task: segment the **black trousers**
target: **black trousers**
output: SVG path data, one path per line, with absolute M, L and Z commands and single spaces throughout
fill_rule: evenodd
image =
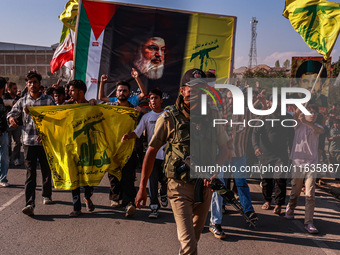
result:
M 26 206 L 31 205 L 35 208 L 35 193 L 37 182 L 36 184 L 36 179 L 37 173 L 36 174 L 37 163 L 38 158 L 39 160 L 42 176 L 42 196 L 51 198 L 52 192 L 52 187 L 51 172 L 43 146 L 32 146 L 24 145 L 24 160 L 25 166 L 27 170 L 25 185 L 25 190 Z
M 131 202 L 134 203 L 134 202 L 137 192 L 134 184 L 136 176 L 137 158 L 135 150 L 124 167 L 123 166 L 122 172 L 122 176 L 121 181 L 117 181 L 119 180 L 114 176 L 108 173 L 108 177 L 110 182 L 110 190 L 109 199 L 117 201 L 117 200 L 122 199 L 122 205 L 123 207 L 127 205 Z
M 149 178 L 149 189 L 150 201 L 150 205 L 158 205 L 159 209 L 160 205 L 158 198 L 158 183 L 160 183 L 161 184 L 160 193 L 161 196 L 167 194 L 167 182 L 165 178 L 165 176 L 163 172 L 163 160 L 156 159 L 154 165 L 152 172 Z
M 266 179 L 262 179 L 262 191 L 264 198 L 266 202 L 271 202 L 272 200 L 272 193 L 275 186 L 274 200 L 276 205 L 283 205 L 285 204 L 286 192 L 286 179 L 284 178 L 272 179 L 274 178 L 264 178 Z
M 81 187 L 75 188 L 77 189 L 72 190 L 72 195 L 74 211 L 80 211 L 81 209 L 80 189 L 80 188 Z M 84 186 L 85 192 L 85 199 L 90 199 L 93 194 L 94 188 L 95 187 L 89 186 Z

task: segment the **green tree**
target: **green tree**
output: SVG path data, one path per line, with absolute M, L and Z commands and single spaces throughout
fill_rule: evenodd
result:
M 286 59 L 283 64 L 283 66 L 287 69 L 291 68 L 290 67 L 290 61 L 287 59 Z
M 337 78 L 340 72 L 340 56 L 338 60 L 334 65 L 332 73 L 332 76 L 336 78 L 336 76 Z
M 280 64 L 278 59 L 275 63 L 275 67 L 278 68 L 280 67 Z
M 254 73 L 249 69 L 245 69 L 247 70 L 243 73 L 243 77 L 246 78 L 254 78 Z

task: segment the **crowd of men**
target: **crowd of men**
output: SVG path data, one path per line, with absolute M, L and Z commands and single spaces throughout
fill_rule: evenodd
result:
M 190 168 L 186 161 L 191 151 L 198 148 L 190 148 L 190 127 L 192 115 L 201 106 L 189 96 L 195 91 L 209 86 L 203 78 L 214 76 L 199 69 L 190 69 L 183 76 L 180 85 L 180 91 L 175 105 L 162 108 L 162 90 L 154 89 L 148 93 L 140 80 L 138 71 L 133 68 L 131 75 L 136 81 L 141 91 L 139 95 L 130 97 L 130 84 L 124 80 L 116 83 L 116 97 L 105 97 L 103 88 L 108 80 L 108 75 L 101 75 L 98 98 L 100 101 L 93 99 L 86 101 L 85 96 L 87 88 L 83 81 L 73 80 L 63 87 L 58 83 L 47 89 L 41 88 L 41 75 L 35 71 L 30 71 L 26 77 L 26 90 L 19 96 L 16 84 L 0 77 L 0 187 L 8 187 L 7 173 L 10 159 L 14 166 L 20 165 L 20 150 L 22 141 L 24 153 L 24 163 L 27 170 L 25 185 L 25 205 L 21 212 L 27 215 L 34 215 L 37 161 L 41 167 L 43 204 L 53 204 L 51 172 L 41 140 L 27 107 L 38 106 L 88 103 L 92 104 L 102 103 L 133 108 L 142 115 L 136 129 L 121 138 L 121 142 L 132 139 L 139 139 L 143 136 L 147 137 L 148 144 L 144 158 L 138 159 L 136 148 L 122 170 L 122 177 L 119 181 L 115 176 L 108 174 L 110 185 L 109 198 L 111 207 L 124 207 L 126 217 L 131 217 L 137 212 L 136 208 L 146 204 L 147 196 L 146 188 L 149 181 L 150 218 L 158 218 L 160 206 L 166 207 L 170 201 L 177 227 L 178 238 L 180 242 L 180 254 L 196 254 L 198 241 L 211 207 L 211 215 L 209 229 L 216 238 L 224 238 L 225 234 L 221 225 L 225 204 L 221 196 L 212 192 L 209 186 L 209 178 L 204 179 L 200 189 L 203 199 L 197 204 L 196 197 L 199 181 L 190 177 Z M 340 164 L 340 116 L 336 105 L 332 106 L 328 116 L 318 114 L 318 106 L 309 104 L 305 107 L 312 115 L 306 115 L 298 109 L 287 109 L 289 118 L 294 119 L 298 125 L 290 128 L 284 127 L 278 122 L 267 122 L 262 126 L 253 128 L 239 125 L 234 127 L 220 126 L 216 129 L 205 128 L 203 133 L 217 142 L 214 150 L 202 148 L 198 153 L 210 154 L 218 165 L 232 165 L 238 168 L 233 177 L 234 190 L 243 208 L 244 213 L 253 221 L 258 217 L 252 205 L 251 197 L 246 175 L 241 174 L 240 167 L 257 163 L 264 165 L 291 165 L 298 167 L 319 163 L 321 157 L 324 163 Z M 274 204 L 273 213 L 280 215 L 284 205 L 286 219 L 294 219 L 294 210 L 303 187 L 305 192 L 305 228 L 308 233 L 315 234 L 319 232 L 313 223 L 315 200 L 316 176 L 310 172 L 303 172 L 299 175 L 291 177 L 292 190 L 287 201 L 287 177 L 282 175 L 272 176 L 262 176 L 263 210 L 271 210 L 274 189 Z M 232 94 L 228 91 L 218 91 L 226 104 L 221 112 L 209 107 L 209 114 L 240 122 L 240 118 L 251 119 L 253 114 L 247 109 L 244 116 L 232 114 Z M 266 91 L 257 84 L 253 99 L 253 107 L 265 110 L 271 106 L 272 99 L 266 96 Z M 81 209 L 80 188 L 72 190 L 73 211 L 68 215 L 75 218 L 82 213 Z M 92 186 L 85 186 L 85 203 L 87 211 L 92 212 L 96 209 L 91 199 L 95 188 Z M 142 161 L 141 178 L 138 193 L 134 185 L 138 160 Z M 282 119 L 279 107 L 274 113 L 263 118 Z M 231 179 L 216 175 L 212 178 L 218 178 L 229 188 Z M 148 101 L 148 109 L 138 106 L 146 97 Z M 325 138 L 329 141 L 329 153 L 325 153 Z M 10 145 L 13 138 L 14 147 L 12 151 Z M 204 127 L 197 127 L 202 133 Z

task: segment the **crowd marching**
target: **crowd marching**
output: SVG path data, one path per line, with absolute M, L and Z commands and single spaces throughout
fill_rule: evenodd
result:
M 226 204 L 221 196 L 209 188 L 209 181 L 204 179 L 203 203 L 195 203 L 196 181 L 190 179 L 187 169 L 182 170 L 185 156 L 190 154 L 190 112 L 196 107 L 190 100 L 190 95 L 196 86 L 202 86 L 205 77 L 214 77 L 213 73 L 205 73 L 198 69 L 191 69 L 186 72 L 181 81 L 179 95 L 174 106 L 163 107 L 162 90 L 156 89 L 147 92 L 139 77 L 138 71 L 132 68 L 131 75 L 136 81 L 141 91 L 139 95 L 130 96 L 130 84 L 124 80 L 116 83 L 116 97 L 107 97 L 103 91 L 109 76 L 102 74 L 99 85 L 98 102 L 94 99 L 87 101 L 85 97 L 87 87 L 83 81 L 73 80 L 61 87 L 61 79 L 49 88 L 41 86 L 42 76 L 35 71 L 30 71 L 26 77 L 26 89 L 20 92 L 16 84 L 0 77 L 0 186 L 5 188 L 10 185 L 7 179 L 9 164 L 16 168 L 23 163 L 19 153 L 23 144 L 24 164 L 27 170 L 25 185 L 25 205 L 21 212 L 27 215 L 34 215 L 37 161 L 39 162 L 42 175 L 42 188 L 43 204 L 52 204 L 52 181 L 50 168 L 38 133 L 27 107 L 38 106 L 91 103 L 103 103 L 134 108 L 142 116 L 134 132 L 126 132 L 121 139 L 122 143 L 131 139 L 146 139 L 148 146 L 143 146 L 143 142 L 136 142 L 135 149 L 123 169 L 121 181 L 108 173 L 110 187 L 108 196 L 111 207 L 125 207 L 125 217 L 131 217 L 137 212 L 136 208 L 146 203 L 147 195 L 146 188 L 148 184 L 150 201 L 150 218 L 158 218 L 160 206 L 167 207 L 169 201 L 174 214 L 180 243 L 180 254 L 196 254 L 198 241 L 211 207 L 211 213 L 209 229 L 215 237 L 220 239 L 226 236 L 221 226 Z M 218 148 L 210 153 L 216 154 L 216 162 L 220 165 L 232 165 L 238 169 L 232 178 L 219 178 L 228 188 L 233 190 L 241 205 L 246 216 L 255 222 L 258 217 L 252 205 L 251 194 L 246 177 L 239 170 L 242 166 L 257 164 L 278 166 L 291 164 L 296 167 L 319 163 L 321 159 L 326 164 L 340 164 L 340 114 L 336 104 L 325 114 L 319 114 L 317 105 L 309 104 L 305 107 L 312 115 L 306 115 L 291 106 L 287 107 L 288 118 L 294 119 L 297 123 L 296 127 L 286 128 L 276 122 L 266 122 L 260 127 L 238 126 L 219 129 L 216 138 Z M 312 234 L 319 233 L 313 222 L 315 199 L 316 177 L 312 172 L 306 172 L 288 179 L 283 175 L 271 176 L 262 176 L 261 183 L 263 198 L 262 210 L 273 209 L 273 213 L 280 215 L 284 207 L 286 220 L 294 219 L 294 213 L 302 188 L 305 194 L 305 230 Z M 225 104 L 220 117 L 238 122 L 241 118 L 251 119 L 253 114 L 247 108 L 244 116 L 232 115 L 232 97 L 231 92 L 219 90 Z M 255 108 L 264 110 L 271 107 L 272 99 L 257 83 L 254 89 L 253 104 Z M 75 218 L 81 214 L 80 188 L 72 190 L 73 211 L 68 215 Z M 84 186 L 86 209 L 90 212 L 96 210 L 91 198 L 96 188 L 92 186 Z M 136 170 L 141 165 L 141 179 L 138 191 L 135 186 Z M 274 113 L 263 118 L 283 119 L 279 107 Z M 289 180 L 292 188 L 288 200 L 286 191 Z M 147 100 L 149 107 L 139 107 L 140 103 Z M 245 89 L 238 83 L 237 85 L 246 93 Z M 325 140 L 329 143 L 326 151 Z M 143 151 L 145 155 L 136 152 Z

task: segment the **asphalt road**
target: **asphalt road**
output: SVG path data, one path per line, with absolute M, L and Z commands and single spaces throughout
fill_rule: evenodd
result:
M 114 209 L 109 206 L 108 193 L 108 181 L 106 176 L 95 190 L 93 201 L 97 209 L 92 213 L 87 213 L 83 204 L 83 214 L 77 218 L 71 218 L 67 215 L 72 211 L 71 191 L 53 190 L 54 205 L 43 205 L 41 195 L 41 176 L 38 170 L 35 217 L 25 216 L 21 211 L 24 205 L 24 184 L 26 171 L 23 167 L 9 170 L 8 177 L 11 186 L 7 188 L 0 188 L 0 254 L 125 254 L 178 254 L 179 245 L 173 216 L 170 207 L 161 209 L 159 219 L 148 219 L 149 209 L 147 208 L 138 211 L 133 219 L 125 219 L 123 209 Z M 314 236 L 307 234 L 303 228 L 304 208 L 304 200 L 301 196 L 299 205 L 296 210 L 297 216 L 295 220 L 289 221 L 282 216 L 275 215 L 270 211 L 261 210 L 262 198 L 258 180 L 249 180 L 254 207 L 260 218 L 257 229 L 249 228 L 241 216 L 230 207 L 229 213 L 223 218 L 223 227 L 228 237 L 224 240 L 217 240 L 208 230 L 208 220 L 199 244 L 199 254 L 309 254 L 340 254 L 340 202 L 321 190 L 317 190 L 315 217 L 315 224 L 321 233 Z

